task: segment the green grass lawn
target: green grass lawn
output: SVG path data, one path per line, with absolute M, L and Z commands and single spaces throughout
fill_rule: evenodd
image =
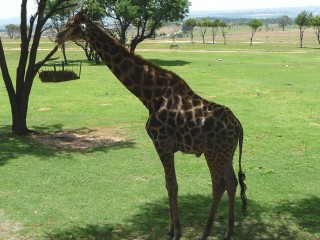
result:
M 84 63 L 80 80 L 61 83 L 43 83 L 36 77 L 31 95 L 28 116 L 28 127 L 47 134 L 59 132 L 90 134 L 98 138 L 103 134 L 108 141 L 85 148 L 69 148 L 40 143 L 34 139 L 10 135 L 11 116 L 8 99 L 3 80 L 0 84 L 0 239 L 170 239 L 165 235 L 169 220 L 169 216 L 163 170 L 153 146 L 144 128 L 148 113 L 142 104 L 121 85 L 104 65 L 93 65 Z M 235 239 L 306 239 L 313 240 L 320 239 L 320 167 L 319 163 L 320 155 L 320 86 L 319 75 L 320 51 L 316 48 L 312 50 L 295 48 L 283 50 L 278 44 L 253 46 L 218 45 L 184 44 L 177 50 L 168 51 L 169 43 L 154 43 L 150 41 L 139 46 L 137 53 L 159 65 L 175 72 L 185 79 L 196 92 L 207 99 L 230 107 L 243 124 L 245 136 L 244 143 L 243 166 L 247 176 L 249 217 L 243 217 L 241 213 L 241 201 L 237 193 Z M 211 201 L 211 181 L 204 157 L 199 158 L 178 153 L 175 158 L 179 185 L 179 196 L 183 239 L 195 239 L 199 237 L 206 221 Z M 221 203 L 211 239 L 222 239 L 227 223 L 227 199 L 225 195 Z M 19 51 L 6 51 L 11 72 L 14 76 Z M 83 52 L 69 51 L 69 58 L 84 59 Z M 56 138 L 61 142 L 72 143 L 73 138 Z M 214 51 L 215 46 L 223 47 L 225 51 Z M 39 50 L 39 60 L 47 52 Z

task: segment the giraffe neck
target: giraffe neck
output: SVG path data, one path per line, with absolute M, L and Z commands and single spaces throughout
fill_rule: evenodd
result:
M 188 85 L 177 75 L 169 71 L 163 69 L 145 60 L 140 57 L 130 53 L 125 47 L 121 45 L 101 28 L 92 23 L 85 33 L 85 38 L 92 46 L 102 60 L 125 87 L 131 92 L 151 111 L 156 110 L 164 99 L 164 95 L 178 95 L 178 93 L 183 95 L 188 94 L 195 95 Z

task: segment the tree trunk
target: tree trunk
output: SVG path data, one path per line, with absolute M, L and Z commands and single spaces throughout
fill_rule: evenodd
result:
M 120 34 L 120 39 L 119 39 L 121 44 L 124 45 L 125 45 L 127 39 L 126 38 L 126 29 L 121 29 Z
M 131 42 L 130 47 L 130 53 L 134 53 L 137 46 L 140 42 L 138 38 L 134 38 Z
M 318 26 L 316 30 L 316 34 L 319 45 L 320 45 L 320 26 Z
M 18 105 L 20 104 L 11 105 L 12 113 L 12 132 L 17 135 L 19 136 L 23 136 L 27 135 L 32 132 L 27 128 L 27 120 L 26 122 L 27 116 L 27 112 L 28 106 L 26 106 L 26 104 L 22 102 L 22 104 Z M 25 100 L 20 99 L 22 100 L 18 102 L 24 101 Z
M 300 48 L 304 47 L 303 46 L 303 34 L 304 36 L 303 32 L 303 29 L 304 28 L 300 27 Z

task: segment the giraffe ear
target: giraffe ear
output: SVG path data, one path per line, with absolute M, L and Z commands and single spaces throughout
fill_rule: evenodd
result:
M 86 30 L 86 24 L 81 24 L 81 29 L 84 33 Z

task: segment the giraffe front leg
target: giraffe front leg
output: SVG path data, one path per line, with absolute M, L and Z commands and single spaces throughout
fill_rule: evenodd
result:
M 160 156 L 164 169 L 165 174 L 166 186 L 168 192 L 170 211 L 171 220 L 170 224 L 170 228 L 168 234 L 172 236 L 173 236 L 173 240 L 179 240 L 181 236 L 181 230 L 179 217 L 178 204 L 178 185 L 177 183 L 175 170 L 173 153 L 171 154 L 172 153 L 168 154 L 164 154 Z

